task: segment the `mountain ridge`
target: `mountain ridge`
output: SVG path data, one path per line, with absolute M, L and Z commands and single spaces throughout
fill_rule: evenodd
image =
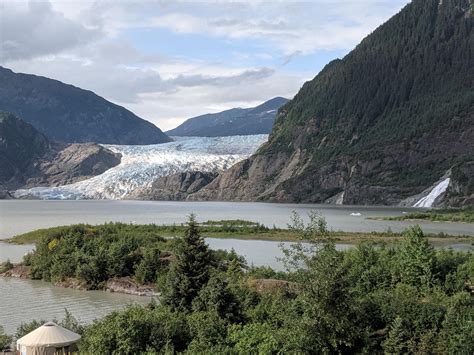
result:
M 123 107 L 110 102 L 93 92 L 57 80 L 31 74 L 16 73 L 9 69 L 0 66 L 0 110 L 13 113 L 32 125 L 51 140 L 72 143 L 79 143 L 92 142 L 108 144 L 156 144 L 172 141 L 160 129 L 149 122 L 142 119 Z
M 190 118 L 175 128 L 165 132 L 171 136 L 206 136 L 210 137 L 221 136 L 262 134 L 267 134 L 271 131 L 276 114 L 278 109 L 290 100 L 281 97 L 277 97 L 268 100 L 257 106 L 249 108 L 234 108 L 216 113 L 202 115 Z

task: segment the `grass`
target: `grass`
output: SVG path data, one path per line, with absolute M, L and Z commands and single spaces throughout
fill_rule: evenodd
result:
M 474 206 L 470 206 L 462 209 L 442 209 L 432 210 L 420 212 L 414 212 L 406 214 L 401 216 L 385 217 L 378 217 L 374 219 L 386 220 L 401 221 L 407 220 L 432 221 L 460 222 L 469 223 L 474 223 Z
M 222 220 L 220 221 L 207 221 L 200 224 L 201 234 L 206 237 L 229 239 L 258 240 L 279 241 L 299 241 L 298 235 L 295 232 L 288 229 L 275 228 L 269 228 L 261 224 L 249 221 L 239 220 Z M 365 241 L 381 242 L 386 243 L 396 243 L 403 238 L 402 233 L 394 233 L 390 231 L 363 233 L 354 232 L 332 231 L 331 234 L 337 242 L 348 244 L 354 244 Z M 186 228 L 185 224 L 164 225 L 146 224 L 148 225 L 125 224 L 121 224 L 121 229 L 122 233 L 139 234 L 145 236 L 175 237 L 183 234 Z M 62 232 L 72 227 L 70 226 L 62 226 L 44 229 L 40 229 L 15 236 L 7 241 L 16 244 L 34 244 L 45 236 Z M 464 242 L 469 243 L 474 243 L 474 237 L 468 236 L 452 236 L 441 233 L 442 234 L 435 234 L 427 235 L 428 239 L 436 243 Z

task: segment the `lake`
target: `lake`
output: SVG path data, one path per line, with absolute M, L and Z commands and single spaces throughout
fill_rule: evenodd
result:
M 408 222 L 367 220 L 366 217 L 398 215 L 413 209 L 407 208 L 352 206 L 343 206 L 252 203 L 212 202 L 158 202 L 136 201 L 80 201 L 2 200 L 0 204 L 0 239 L 5 239 L 17 234 L 40 228 L 77 223 L 89 223 L 94 224 L 112 221 L 165 224 L 186 222 L 186 215 L 195 212 L 199 221 L 226 219 L 246 219 L 262 223 L 268 226 L 287 227 L 293 209 L 305 217 L 310 210 L 317 210 L 325 217 L 330 228 L 337 230 L 366 232 L 371 231 L 384 231 L 389 228 L 393 231 L 401 231 L 412 223 Z M 0 278 L 0 325 L 3 325 L 8 333 L 12 333 L 21 322 L 37 318 L 50 319 L 63 317 L 65 307 L 82 322 L 87 323 L 129 303 L 148 303 L 150 298 L 95 291 L 82 291 L 55 287 L 45 282 L 29 280 L 5 279 Z M 282 256 L 279 242 L 205 238 L 211 248 L 229 250 L 234 248 L 237 253 L 245 256 L 249 264 L 270 266 L 280 270 L 284 267 L 276 258 Z M 474 235 L 472 224 L 427 222 L 420 224 L 425 231 L 437 233 L 442 232 L 458 235 Z M 11 245 L 0 242 L 0 261 L 9 258 L 16 263 L 24 254 L 32 249 L 31 245 Z M 471 245 L 450 245 L 456 249 L 472 249 Z M 351 246 L 340 244 L 338 248 L 343 249 Z M 360 213 L 362 216 L 354 216 L 350 213 Z
M 291 212 L 295 211 L 304 217 L 312 210 L 319 211 L 321 215 L 325 217 L 330 229 L 354 232 L 369 232 L 374 231 L 383 232 L 390 228 L 394 232 L 398 232 L 415 223 L 404 221 L 382 221 L 365 219 L 370 217 L 394 216 L 420 209 L 394 207 L 352 206 L 343 206 L 312 204 L 283 204 L 261 203 L 231 202 L 196 202 L 100 200 L 57 201 L 49 200 L 0 200 L 0 239 L 5 239 L 17 234 L 41 228 L 78 223 L 85 223 L 96 224 L 113 221 L 118 221 L 128 223 L 145 223 L 168 224 L 185 222 L 189 213 L 196 213 L 198 221 L 229 219 L 244 219 L 262 223 L 268 226 L 285 227 L 290 223 Z M 419 225 L 428 233 L 446 233 L 454 235 L 474 235 L 473 224 L 444 222 L 423 222 Z M 351 214 L 361 214 L 356 216 Z

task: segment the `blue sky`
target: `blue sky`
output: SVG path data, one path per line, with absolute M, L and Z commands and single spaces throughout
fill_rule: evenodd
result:
M 43 75 L 91 90 L 102 96 L 127 108 L 165 130 L 174 127 L 187 118 L 209 112 L 215 112 L 234 107 L 250 107 L 276 96 L 293 97 L 304 82 L 311 79 L 332 59 L 341 58 L 368 34 L 401 9 L 409 0 L 301 1 L 255 1 L 229 2 L 124 0 L 80 1 L 17 1 L 5 1 L 0 16 L 0 64 L 16 71 Z

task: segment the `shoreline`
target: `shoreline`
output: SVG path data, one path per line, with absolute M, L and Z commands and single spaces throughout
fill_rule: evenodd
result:
M 255 241 L 292 242 L 296 242 L 301 241 L 296 234 L 286 230 L 273 231 L 257 233 L 245 233 L 219 232 L 203 232 L 201 233 L 204 238 L 229 239 Z M 368 233 L 360 232 L 348 232 L 338 231 L 336 232 L 331 232 L 331 236 L 337 243 L 354 245 L 363 242 L 388 243 L 388 244 L 400 242 L 403 238 L 403 233 L 377 232 Z M 474 243 L 474 236 L 463 235 L 459 236 L 453 235 L 447 235 L 425 234 L 426 237 L 431 243 L 440 245 L 460 242 L 463 243 Z M 16 245 L 22 245 L 35 244 L 39 239 L 28 236 L 31 232 L 6 239 L 1 240 L 1 242 Z M 165 238 L 179 238 L 182 233 L 160 233 L 159 236 Z
M 141 285 L 136 282 L 130 277 L 115 277 L 106 281 L 104 287 L 99 289 L 93 289 L 95 291 L 99 291 L 113 293 L 117 293 L 145 297 L 159 297 L 161 293 L 155 290 L 153 285 Z M 62 288 L 72 289 L 80 291 L 90 291 L 93 290 L 87 287 L 88 285 L 75 278 L 69 278 L 59 282 L 46 281 L 42 280 L 42 281 L 47 283 L 51 286 Z M 34 280 L 29 277 L 29 267 L 20 264 L 14 264 L 13 268 L 0 274 L 0 278 L 7 278 L 25 280 Z

